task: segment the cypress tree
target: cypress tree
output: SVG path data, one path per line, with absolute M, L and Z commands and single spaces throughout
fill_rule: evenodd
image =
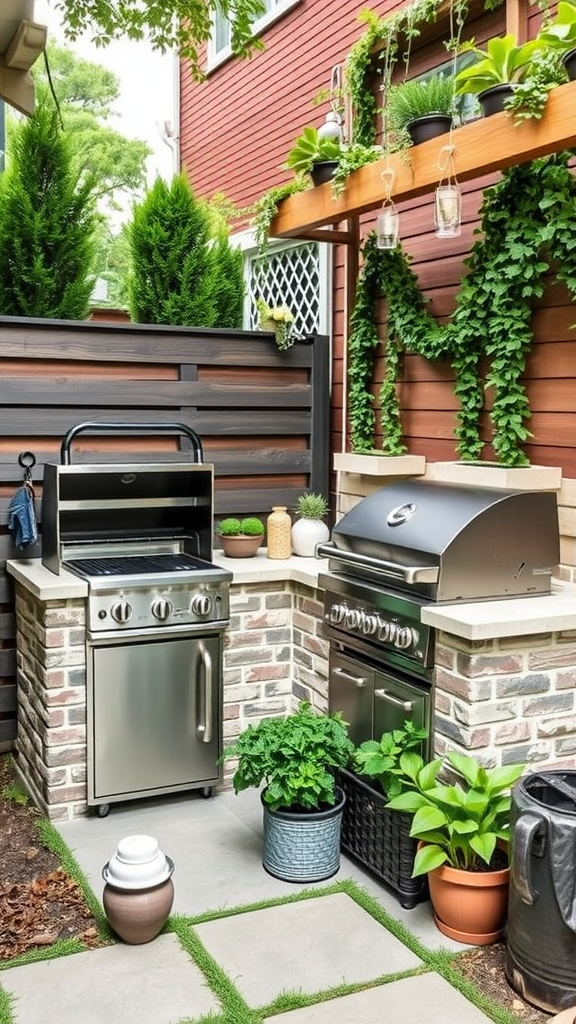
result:
M 221 219 L 212 215 L 207 203 L 196 200 L 184 173 L 174 177 L 170 185 L 158 178 L 143 201 L 135 207 L 129 233 L 132 265 L 129 286 L 129 308 L 134 322 L 241 329 L 244 297 L 243 258 L 240 251 L 232 249 Z
M 77 168 L 65 133 L 60 127 L 57 112 L 48 95 L 38 89 L 36 110 L 31 117 L 14 127 L 10 135 L 8 166 L 0 181 L 0 313 L 6 315 L 66 319 L 83 319 L 87 316 L 93 284 L 94 233 L 97 217 L 93 179 Z

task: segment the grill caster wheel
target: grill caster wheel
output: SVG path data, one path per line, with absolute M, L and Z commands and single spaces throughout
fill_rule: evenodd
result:
M 214 792 L 213 787 L 203 787 L 200 791 L 202 796 L 204 799 L 208 799 L 212 797 Z
M 110 809 L 110 805 L 105 803 L 96 806 L 95 811 L 96 815 L 100 818 L 104 818 L 108 816 Z

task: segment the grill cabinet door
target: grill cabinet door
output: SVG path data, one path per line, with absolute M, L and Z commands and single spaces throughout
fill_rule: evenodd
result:
M 426 728 L 430 737 L 431 730 L 431 700 L 430 689 L 426 686 L 411 683 L 394 674 L 379 670 L 375 675 L 374 696 L 374 739 L 379 740 L 383 733 L 402 728 L 407 719 L 419 728 Z M 420 753 L 426 758 L 428 744 L 423 744 Z
M 373 729 L 373 706 L 374 672 L 368 665 L 363 665 L 341 654 L 331 654 L 329 676 L 329 713 L 341 711 L 345 720 L 349 725 L 349 735 L 355 746 L 372 737 Z

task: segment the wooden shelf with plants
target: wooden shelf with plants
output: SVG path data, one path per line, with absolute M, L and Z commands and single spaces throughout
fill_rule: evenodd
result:
M 506 113 L 497 113 L 488 118 L 481 118 L 454 130 L 451 135 L 441 136 L 411 148 L 409 163 L 398 154 L 392 154 L 388 162 L 381 160 L 363 166 L 349 176 L 342 197 L 333 199 L 330 182 L 283 199 L 271 224 L 270 235 L 275 237 L 319 238 L 319 228 L 325 241 L 342 241 L 341 232 L 331 234 L 330 227 L 348 219 L 378 208 L 384 200 L 385 192 L 382 172 L 388 168 L 396 172 L 391 196 L 397 203 L 431 192 L 438 183 L 438 159 L 441 148 L 449 143 L 454 146 L 454 160 L 459 181 L 466 181 L 556 152 L 576 147 L 576 119 L 573 114 L 576 98 L 576 82 L 572 81 L 551 90 L 542 120 L 529 119 L 516 126 Z

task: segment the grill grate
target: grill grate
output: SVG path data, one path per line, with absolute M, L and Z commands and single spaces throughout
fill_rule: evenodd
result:
M 205 571 L 212 564 L 198 558 L 185 554 L 176 553 L 150 556 L 143 555 L 133 556 L 103 557 L 80 559 L 74 559 L 67 562 L 67 567 L 85 576 L 114 576 L 193 571 Z

